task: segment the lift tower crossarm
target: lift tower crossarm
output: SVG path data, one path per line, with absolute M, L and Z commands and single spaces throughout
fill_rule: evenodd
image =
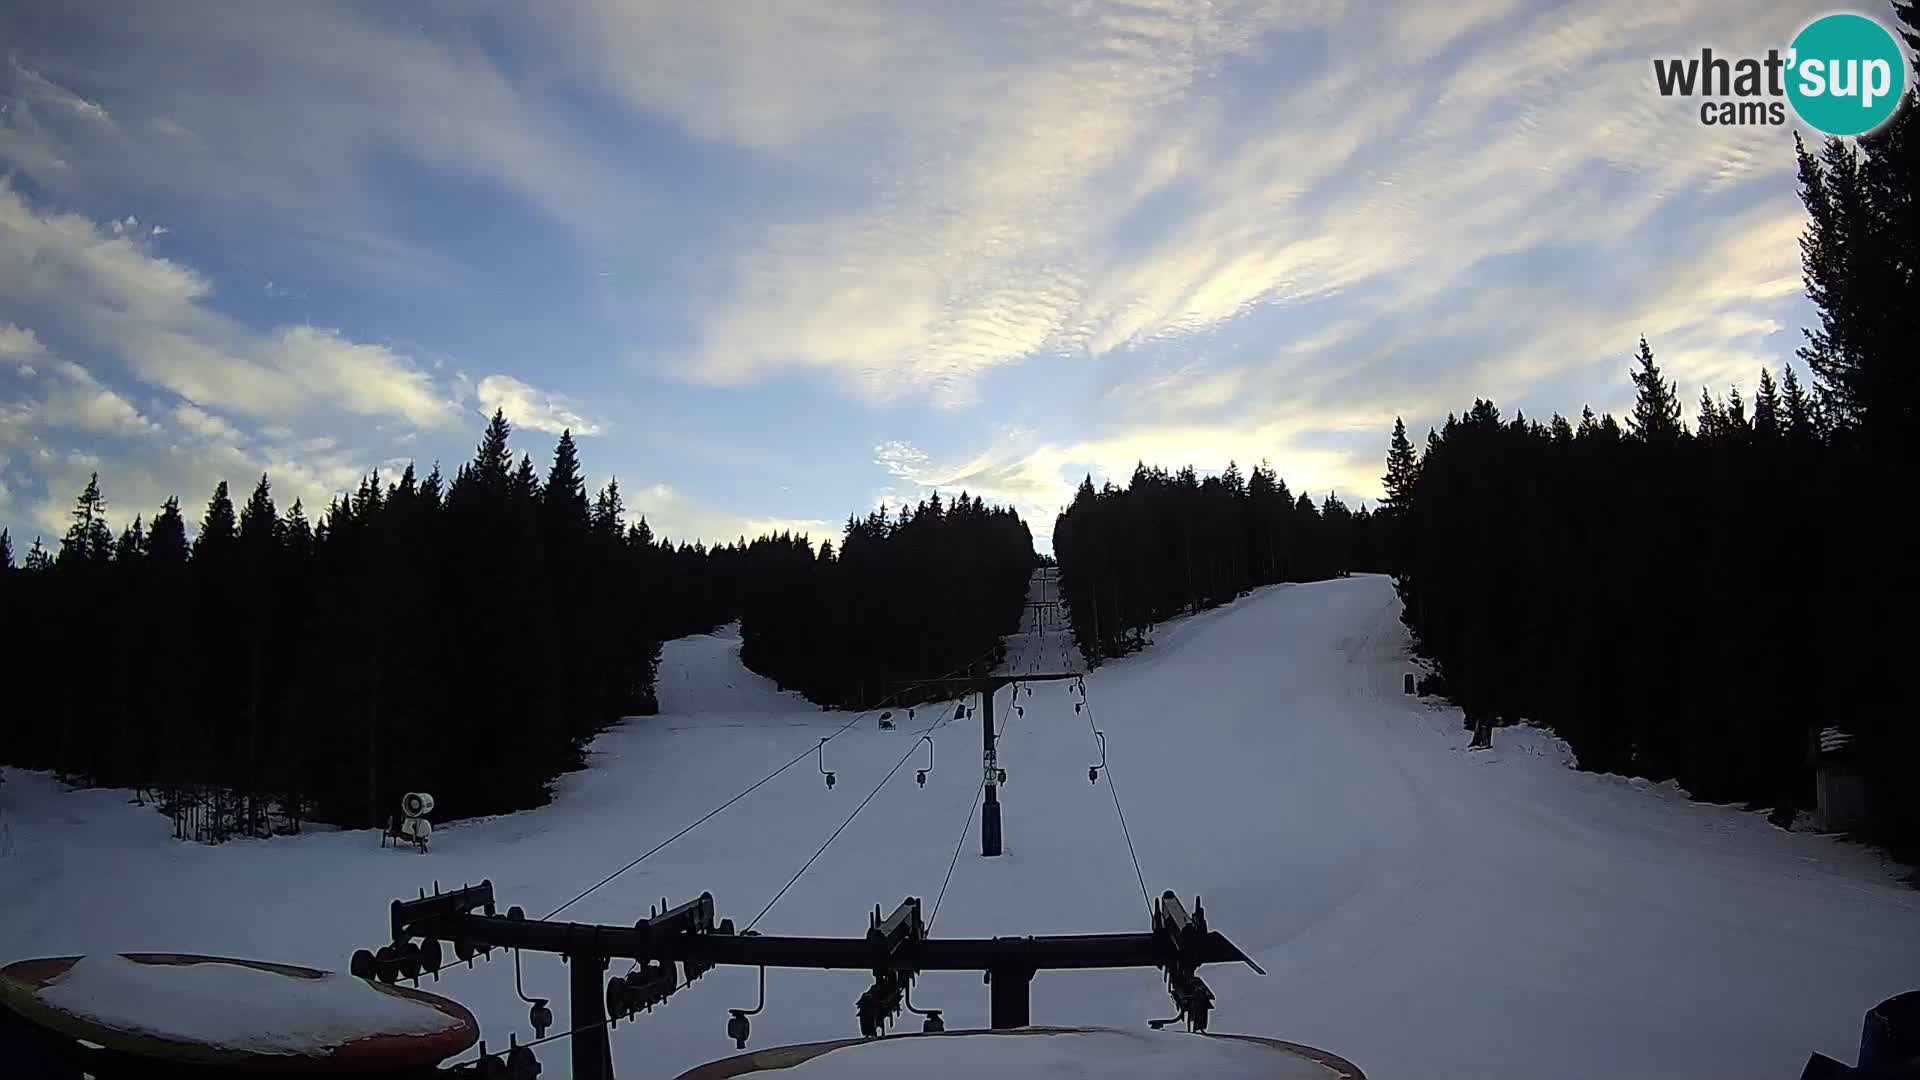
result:
M 1264 975 L 1256 963 L 1220 933 L 1209 930 L 1197 897 L 1191 915 L 1170 890 L 1154 904 L 1150 932 L 953 939 L 929 939 L 917 897 L 907 897 L 890 917 L 870 914 L 865 936 L 834 938 L 736 933 L 731 919 L 715 920 L 711 893 L 628 926 L 529 919 L 516 907 L 497 915 L 492 884 L 486 881 L 454 891 L 391 904 L 393 945 L 376 955 L 363 949 L 354 955 L 353 974 L 389 983 L 441 968 L 441 942 L 451 941 L 462 960 L 495 948 L 555 953 L 568 958 L 573 1075 L 584 1080 L 609 1080 L 612 1068 L 607 1023 L 672 993 L 671 965 L 678 961 L 689 982 L 716 966 L 870 970 L 876 987 L 861 998 L 862 1033 L 876 1034 L 897 1011 L 896 997 L 920 971 L 983 971 L 990 977 L 990 1025 L 997 1030 L 1030 1024 L 1030 982 L 1037 971 L 1149 967 L 1161 969 L 1180 1015 L 1159 1025 L 1181 1019 L 1204 1032 L 1214 994 L 1196 974 L 1207 963 L 1243 962 Z M 607 962 L 616 958 L 665 969 L 666 993 L 634 1001 L 631 975 L 602 991 Z M 746 1026 L 735 1037 L 744 1043 Z
M 1011 684 L 1082 679 L 1084 672 L 1048 672 L 1022 675 L 996 675 L 917 680 L 904 683 L 904 687 L 941 688 L 958 696 L 979 693 L 982 699 L 982 718 L 984 789 L 981 828 L 981 854 L 986 857 L 999 856 L 1003 849 L 1001 806 L 998 796 L 998 771 L 993 706 L 994 696 L 1000 688 Z

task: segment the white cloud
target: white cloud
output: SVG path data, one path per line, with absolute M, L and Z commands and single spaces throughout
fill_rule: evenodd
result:
M 211 307 L 213 283 L 187 265 L 149 253 L 126 218 L 117 231 L 74 213 L 41 213 L 0 179 L 0 290 L 92 346 L 117 355 L 138 378 L 198 402 L 257 416 L 309 415 L 318 408 L 365 416 L 395 417 L 423 427 L 450 423 L 458 414 L 449 394 L 406 357 L 385 346 L 352 341 L 337 331 L 297 325 L 262 334 L 231 320 Z
M 734 294 L 705 315 L 703 352 L 685 374 L 718 385 L 748 384 L 787 367 L 823 373 L 873 404 L 919 394 L 948 408 L 972 405 L 987 371 L 1058 354 L 1184 347 L 1266 305 L 1307 303 L 1377 285 L 1412 305 L 1470 289 L 1470 271 L 1488 258 L 1556 246 L 1591 249 L 1639 229 L 1667 195 L 1720 192 L 1762 174 L 1791 175 L 1775 129 L 1713 131 L 1648 87 L 1648 56 L 1702 40 L 1762 48 L 1785 39 L 1803 15 L 1789 2 L 1755 4 L 1731 31 L 1721 10 L 1703 2 L 1647 6 L 1624 0 L 1533 12 L 1510 0 L 1484 0 L 1410 12 L 1382 36 L 1377 11 L 1333 5 L 1204 8 L 1090 3 L 1008 16 L 990 7 L 903 11 L 884 19 L 857 5 L 754 27 L 608 12 L 594 26 L 612 57 L 634 47 L 682 53 L 608 75 L 637 102 L 675 117 L 691 131 L 807 160 L 856 136 L 867 196 L 843 213 L 777 220 L 736 255 Z M 1222 121 L 1231 73 L 1272 60 L 1266 30 L 1321 31 L 1329 63 Z M 1004 45 L 985 58 L 951 46 L 976 34 Z M 676 65 L 706 65 L 738 78 L 682 79 Z M 1224 376 L 1200 395 L 1218 400 L 1235 390 Z M 634 46 L 643 28 L 659 40 Z
M 200 408 L 189 402 L 181 402 L 172 409 L 171 416 L 177 426 L 186 432 L 204 439 L 234 443 L 242 442 L 244 438 L 236 428 L 223 418 Z
M 283 329 L 266 349 L 265 356 L 276 372 L 287 376 L 309 395 L 359 415 L 397 417 L 421 426 L 437 426 L 454 420 L 455 406 L 427 373 L 415 367 L 412 361 L 385 346 L 351 341 L 337 331 L 301 326 Z
M 30 398 L 4 404 L 11 425 L 37 424 L 97 434 L 140 434 L 158 429 L 118 393 L 100 383 L 84 366 L 58 358 L 44 346 L 32 329 L 0 321 L 0 362 L 15 365 L 16 372 L 27 382 L 24 388 Z
M 555 433 L 570 429 L 576 436 L 598 435 L 606 431 L 606 422 L 587 418 L 567 395 L 534 387 L 510 375 L 497 374 L 487 376 L 480 381 L 475 390 L 483 416 L 501 409 L 516 427 Z
M 17 57 L 11 57 L 10 61 L 18 93 L 22 100 L 38 103 L 69 113 L 87 122 L 111 127 L 113 122 L 110 112 L 102 105 L 88 99 L 52 81 L 39 72 L 21 65 Z
M 667 484 L 656 484 L 633 490 L 623 490 L 627 521 L 634 522 L 644 516 L 656 539 L 667 538 L 676 544 L 702 542 L 710 546 L 784 532 L 808 536 L 815 545 L 828 538 L 838 542 L 841 530 L 839 524 L 819 519 L 781 518 L 731 512 L 689 496 Z
M 75 196 L 123 185 L 175 194 L 218 210 L 205 222 L 214 228 L 275 227 L 282 242 L 348 265 L 355 273 L 408 277 L 459 271 L 458 267 L 394 239 L 373 211 L 379 182 L 368 161 L 394 154 L 429 168 L 470 174 L 511 192 L 584 237 L 629 235 L 639 195 L 630 176 L 595 159 L 606 150 L 601 129 L 578 123 L 569 108 L 517 82 L 473 41 L 493 29 L 541 38 L 544 19 L 528 23 L 475 8 L 454 16 L 447 35 L 429 34 L 410 20 L 394 21 L 324 6 L 218 8 L 192 4 L 167 9 L 79 3 L 48 11 L 46 19 L 8 20 L 21 56 L 54 55 L 71 78 L 99 88 L 103 101 L 86 100 L 20 63 L 0 74 L 0 98 L 13 97 L 24 122 L 0 125 L 0 154 L 55 192 Z M 553 81 L 524 69 L 513 73 L 544 89 Z M 85 54 L 68 53 L 68 40 L 87 40 Z M 238 70 L 229 59 L 249 57 Z
M 33 421 L 50 426 L 101 434 L 144 434 L 157 431 L 158 427 L 118 393 L 102 385 L 85 368 L 70 362 L 59 362 L 49 377 L 56 384 L 32 407 Z
M 0 362 L 23 364 L 46 355 L 44 347 L 32 329 L 19 326 L 11 322 L 0 321 Z

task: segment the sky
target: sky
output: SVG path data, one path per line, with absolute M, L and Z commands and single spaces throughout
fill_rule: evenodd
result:
M 721 540 L 785 527 L 835 539 L 848 513 L 963 489 L 1019 509 L 1042 545 L 1081 476 L 1124 480 L 1138 461 L 1213 470 L 1267 460 L 1295 490 L 1373 502 L 1394 417 L 1419 434 L 1483 396 L 1538 417 L 1627 404 L 1629 356 L 1644 333 L 1688 402 L 1789 362 L 1813 313 L 1801 294 L 1791 127 L 1703 127 L 1694 104 L 1657 95 L 1651 60 L 1715 50 L 1759 55 L 1831 7 L 1763 0 L 1456 0 L 1438 3 L 811 0 L 789 3 L 435 0 L 357 4 L 62 2 L 0 7 L 0 518 L 21 554 L 37 533 L 56 539 L 89 472 L 98 470 L 116 528 L 175 494 L 194 520 L 220 478 L 243 493 L 265 471 L 283 508 L 298 496 L 312 512 L 367 472 L 466 460 L 496 406 L 543 471 L 561 429 L 571 428 L 593 486 L 617 475 L 630 511 L 675 540 Z

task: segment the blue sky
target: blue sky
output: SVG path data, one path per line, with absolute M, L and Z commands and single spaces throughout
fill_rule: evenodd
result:
M 57 537 L 74 494 L 97 467 L 117 524 L 177 493 L 196 516 L 217 478 L 243 488 L 266 470 L 281 501 L 318 505 L 370 468 L 464 460 L 497 404 L 519 425 L 516 445 L 544 465 L 560 427 L 572 426 L 594 484 L 613 474 L 659 534 L 713 540 L 783 526 L 834 536 L 849 511 L 960 487 L 1019 507 L 1042 540 L 1082 474 L 1125 476 L 1136 460 L 1214 469 L 1268 459 L 1296 489 L 1373 500 L 1392 418 L 1422 431 L 1481 394 L 1532 414 L 1623 405 L 1629 353 L 1644 332 L 1690 400 L 1788 361 L 1811 314 L 1800 293 L 1790 128 L 1704 128 L 1692 106 L 1654 93 L 1652 57 L 1781 48 L 1822 6 L 1726 0 L 1349 4 L 1329 0 L 952 3 L 846 0 L 756 4 L 423 2 L 409 4 L 75 3 L 0 10 L 0 517 L 22 551 L 37 532 Z

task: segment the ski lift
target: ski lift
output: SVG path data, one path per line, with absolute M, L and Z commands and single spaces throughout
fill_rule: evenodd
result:
M 919 786 L 925 788 L 927 775 L 934 767 L 934 744 L 930 735 L 922 735 L 921 741 L 928 745 L 928 755 L 926 767 L 917 770 L 916 779 Z
M 529 1023 L 534 1029 L 536 1038 L 544 1038 L 548 1029 L 552 1028 L 554 1021 L 554 1015 L 548 1004 L 548 999 L 530 997 L 525 994 L 522 985 L 520 962 L 520 949 L 514 949 L 514 957 L 515 991 L 520 1000 L 530 1004 L 529 1015 Z M 515 921 L 524 921 L 524 910 L 515 905 L 508 910 L 507 919 Z
M 1107 767 L 1106 756 L 1106 747 L 1103 732 L 1096 729 L 1094 732 L 1100 749 L 1100 760 L 1098 764 L 1089 767 L 1088 774 L 1090 783 L 1097 783 L 1099 773 Z
M 823 755 L 824 747 L 831 736 L 821 738 L 816 749 L 816 760 L 818 769 L 825 779 L 826 786 L 830 791 L 834 786 L 836 779 L 834 771 L 825 770 Z
M 735 1041 L 737 1049 L 744 1049 L 750 1036 L 751 1024 L 748 1018 L 761 1012 L 765 1006 L 765 966 L 760 966 L 759 971 L 759 997 L 755 1006 L 752 1010 L 731 1009 L 727 1029 L 728 1037 Z
M 880 730 L 893 730 L 895 726 L 892 710 L 888 710 L 881 713 L 878 718 L 878 726 Z
M 922 1033 L 940 1033 L 945 1031 L 942 1015 L 943 1010 L 937 1009 L 920 1009 L 913 1005 L 911 998 L 911 981 L 909 980 L 905 988 L 904 1001 L 906 1009 L 912 1013 L 923 1017 Z
M 655 1005 L 662 1003 L 679 988 L 671 961 L 654 961 L 638 967 L 623 976 L 609 979 L 606 990 L 606 1007 L 610 1023 L 629 1017 L 641 1011 L 651 1011 Z

